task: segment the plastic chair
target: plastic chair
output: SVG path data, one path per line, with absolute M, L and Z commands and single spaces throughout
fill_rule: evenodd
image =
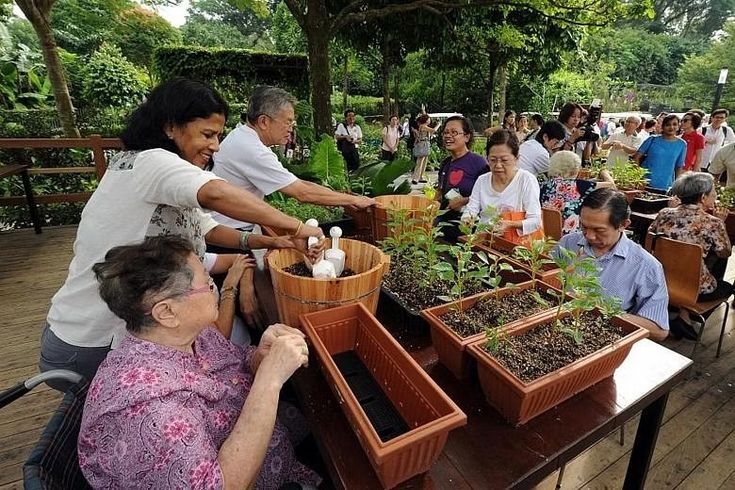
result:
M 82 412 L 89 383 L 79 374 L 66 370 L 52 370 L 33 377 L 5 391 L 0 394 L 0 408 L 19 398 L 40 384 L 51 379 L 60 379 L 73 383 L 66 393 L 60 405 L 55 411 L 23 467 L 24 488 L 28 490 L 82 490 L 91 488 L 85 479 L 79 466 L 77 452 L 77 441 L 81 423 Z
M 720 356 L 729 310 L 728 298 L 723 298 L 702 302 L 698 302 L 699 288 L 699 281 L 702 264 L 703 248 L 699 245 L 684 242 L 648 232 L 646 236 L 644 247 L 656 257 L 663 266 L 669 297 L 669 303 L 675 307 L 687 310 L 690 314 L 700 325 L 695 342 L 690 355 L 692 358 L 701 339 L 706 320 L 704 317 L 721 305 L 725 304 L 725 309 L 716 353 L 716 357 Z
M 543 228 L 546 235 L 547 236 L 557 241 L 561 239 L 562 235 L 562 219 L 560 211 L 552 208 L 544 208 L 542 210 L 542 218 Z

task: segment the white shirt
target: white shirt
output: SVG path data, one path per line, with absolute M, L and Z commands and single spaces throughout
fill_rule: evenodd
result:
M 489 206 L 495 206 L 498 212 L 515 211 L 525 211 L 527 217 L 522 222 L 522 230 L 514 230 L 521 235 L 528 235 L 541 227 L 540 189 L 537 179 L 529 172 L 519 168 L 513 179 L 503 191 L 499 192 L 492 188 L 491 181 L 492 173 L 487 173 L 480 176 L 475 183 L 468 203 L 463 214 L 462 219 L 472 216 L 477 216 Z M 481 222 L 488 222 L 487 216 L 481 215 Z
M 339 135 L 342 136 L 351 136 L 353 141 L 362 140 L 363 136 L 361 129 L 359 125 L 355 124 L 351 126 L 347 126 L 343 123 L 339 123 L 335 132 L 335 136 Z
M 214 154 L 214 162 L 213 173 L 234 185 L 242 188 L 262 199 L 264 197 L 289 185 L 298 180 L 296 176 L 284 168 L 273 151 L 263 144 L 255 130 L 246 124 L 229 133 L 220 146 L 220 150 Z M 237 220 L 216 212 L 212 212 L 212 217 L 219 223 L 235 228 L 253 229 L 252 224 Z
M 735 143 L 729 143 L 718 150 L 712 160 L 709 171 L 714 174 L 719 174 L 726 170 L 727 174 L 727 187 L 735 187 Z
M 83 347 L 97 347 L 116 346 L 125 334 L 125 322 L 111 312 L 99 295 L 97 281 L 92 270 L 94 264 L 103 260 L 106 253 L 113 247 L 139 242 L 147 236 L 179 235 L 192 241 L 200 258 L 204 257 L 205 249 L 204 236 L 218 224 L 200 209 L 196 194 L 205 183 L 218 178 L 213 174 L 206 172 L 162 148 L 138 152 L 123 152 L 113 157 L 103 178 L 83 210 L 74 245 L 74 253 L 65 282 L 52 299 L 47 321 L 55 335 L 66 343 Z
M 703 132 L 705 139 L 705 146 L 702 153 L 702 159 L 701 166 L 704 170 L 707 168 L 717 152 L 721 148 L 725 145 L 730 143 L 735 142 L 735 133 L 733 132 L 733 128 L 728 127 L 724 129 L 725 125 L 721 125 L 717 130 L 713 130 L 711 125 L 706 125 Z
M 605 143 L 619 142 L 626 146 L 637 148 L 641 145 L 642 139 L 636 134 L 628 135 L 623 132 L 611 134 Z M 622 150 L 618 150 L 611 148 L 607 158 L 607 166 L 611 167 L 615 165 L 619 162 L 622 163 L 628 162 L 629 154 Z
M 396 146 L 396 142 L 398 141 L 399 137 L 398 131 L 398 127 L 392 128 L 394 127 L 387 126 L 383 128 L 382 133 L 387 141 L 393 146 Z M 391 149 L 387 146 L 385 141 L 381 144 L 381 149 L 385 151 L 391 151 Z
M 540 143 L 536 140 L 532 139 L 521 144 L 519 148 L 518 167 L 529 172 L 535 176 L 548 170 L 550 157 L 548 150 Z
M 650 133 L 648 132 L 645 129 L 638 132 L 638 135 L 641 139 L 641 145 L 649 136 L 650 138 Z

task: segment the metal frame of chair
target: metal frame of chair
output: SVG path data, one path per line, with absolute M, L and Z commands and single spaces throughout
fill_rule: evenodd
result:
M 716 358 L 720 356 L 722 344 L 727 323 L 729 310 L 728 297 L 704 302 L 698 302 L 699 290 L 699 281 L 702 264 L 703 250 L 701 246 L 669 238 L 659 234 L 650 233 L 646 234 L 645 248 L 655 256 L 663 266 L 669 295 L 669 303 L 675 307 L 687 310 L 694 319 L 700 326 L 697 332 L 697 337 L 689 357 L 693 358 L 702 336 L 706 321 L 706 316 L 724 303 L 725 307 L 716 353 Z

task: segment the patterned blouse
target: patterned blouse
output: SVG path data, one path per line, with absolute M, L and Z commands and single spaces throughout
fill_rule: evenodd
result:
M 666 208 L 660 211 L 648 230 L 653 233 L 661 233 L 668 237 L 685 242 L 701 245 L 703 250 L 702 265 L 700 279 L 700 294 L 712 293 L 716 289 L 717 281 L 706 266 L 703 259 L 711 253 L 716 254 L 731 250 L 731 245 L 723 220 L 708 214 L 698 205 L 686 205 L 682 204 L 675 208 Z
M 562 218 L 562 234 L 564 235 L 578 231 L 582 201 L 586 195 L 593 191 L 596 187 L 596 182 L 582 179 L 568 179 L 560 177 L 554 177 L 541 183 L 540 188 L 540 199 L 542 207 L 557 209 L 561 212 Z
M 204 330 L 195 341 L 194 355 L 129 335 L 103 362 L 88 391 L 79 438 L 79 463 L 86 478 L 93 488 L 223 489 L 223 476 L 217 458 L 219 449 L 232 430 L 250 390 L 253 378 L 248 366 L 255 347 L 242 348 L 231 343 L 211 327 Z M 307 434 L 306 424 L 295 408 L 281 404 L 271 440 L 255 487 L 261 489 L 276 489 L 288 482 L 318 485 L 320 477 L 295 459 L 293 446 Z

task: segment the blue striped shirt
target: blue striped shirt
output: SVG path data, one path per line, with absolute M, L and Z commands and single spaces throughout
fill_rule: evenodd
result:
M 599 279 L 606 295 L 619 297 L 622 302 L 622 308 L 627 312 L 649 319 L 665 330 L 669 330 L 668 315 L 668 294 L 662 265 L 649 253 L 638 244 L 632 241 L 623 234 L 621 238 L 614 248 L 595 260 L 599 270 Z M 563 236 L 555 248 L 562 247 L 576 252 L 581 249 L 585 256 L 595 257 L 594 252 L 580 231 Z M 556 248 L 553 255 L 557 255 Z

